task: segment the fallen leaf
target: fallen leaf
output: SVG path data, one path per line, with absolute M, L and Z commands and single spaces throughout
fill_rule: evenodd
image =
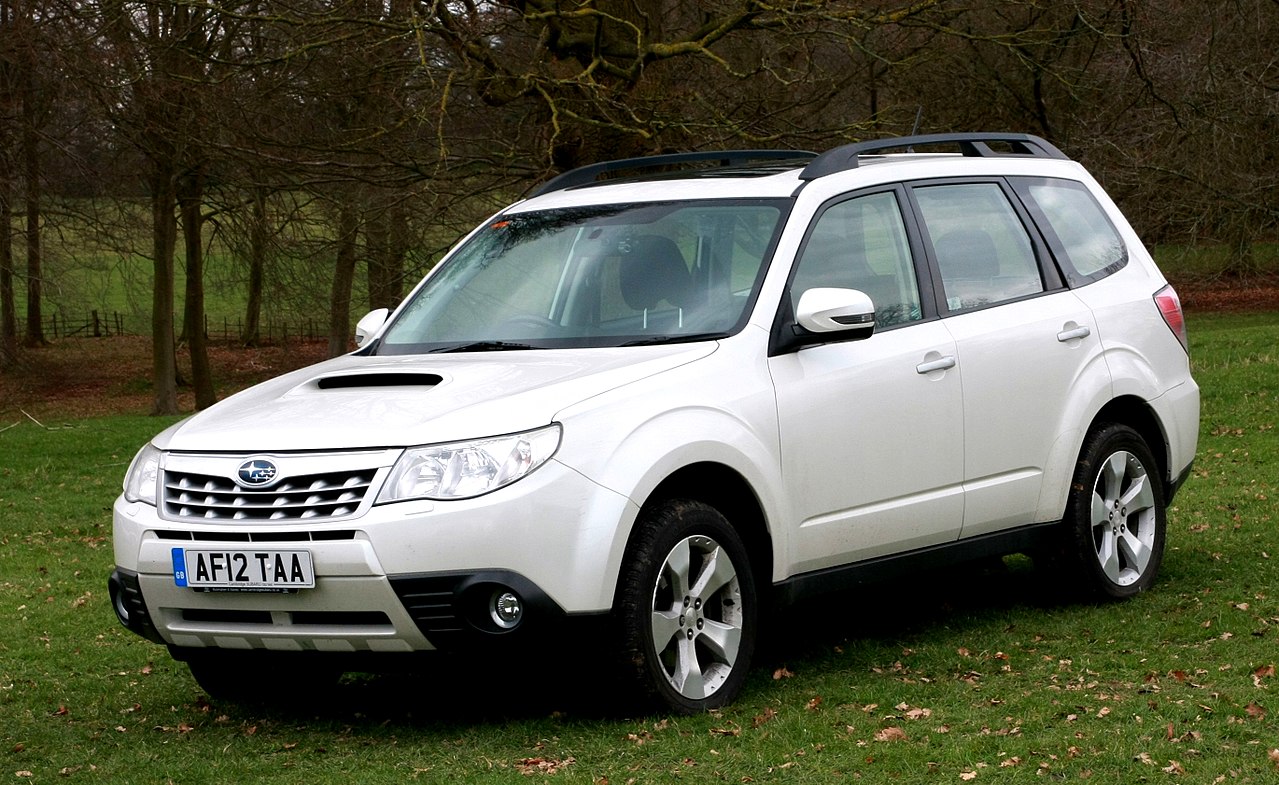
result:
M 555 774 L 575 763 L 575 758 L 571 757 L 561 760 L 538 757 L 521 759 L 516 766 L 517 770 L 524 775 L 541 774 Z
M 1279 749 L 1273 749 L 1268 752 L 1268 757 L 1272 764 L 1279 768 Z
M 977 776 L 977 772 L 973 771 L 967 771 L 965 772 L 961 772 L 959 776 L 962 781 L 970 781 L 974 780 Z
M 1264 708 L 1254 702 L 1249 704 L 1245 708 L 1245 712 L 1254 719 L 1263 719 L 1268 715 Z
M 874 740 L 882 742 L 901 741 L 908 740 L 905 733 L 900 727 L 892 726 L 876 732 L 873 736 Z
M 806 711 L 814 711 L 822 704 L 823 700 L 822 696 L 816 696 L 806 703 Z
M 1146 765 L 1154 765 L 1154 761 L 1147 752 L 1142 752 L 1134 757 L 1134 760 Z
M 1185 773 L 1184 767 L 1176 760 L 1170 760 L 1168 766 L 1162 768 L 1162 771 L 1169 774 L 1180 775 Z
M 1002 768 L 1014 767 L 1021 764 L 1022 760 L 1019 756 L 1015 756 L 1001 761 L 1000 766 Z
M 22 778 L 29 778 L 34 777 L 34 773 L 28 770 L 21 770 L 15 772 L 15 776 Z
M 752 719 L 752 728 L 758 728 L 776 716 L 777 712 L 769 706 L 763 712 Z
M 775 680 L 780 680 L 784 678 L 789 678 L 795 675 L 784 666 L 775 669 L 772 678 Z

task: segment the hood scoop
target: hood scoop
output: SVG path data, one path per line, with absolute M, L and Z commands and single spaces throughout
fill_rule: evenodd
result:
M 315 386 L 322 390 L 412 387 L 434 387 L 442 382 L 443 378 L 439 374 L 414 372 L 376 372 L 378 373 L 346 374 L 322 377 L 314 381 Z

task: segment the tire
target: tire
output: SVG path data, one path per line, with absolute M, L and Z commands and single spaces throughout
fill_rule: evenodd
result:
M 656 707 L 690 715 L 728 704 L 738 695 L 748 673 L 757 638 L 758 608 L 750 561 L 740 536 L 717 510 L 699 502 L 673 499 L 642 512 L 620 576 L 617 615 L 621 626 L 623 669 L 646 708 Z
M 1154 581 L 1162 561 L 1166 536 L 1166 514 L 1163 486 L 1157 462 L 1143 438 L 1132 427 L 1107 423 L 1093 430 L 1085 440 L 1073 480 L 1064 523 L 1068 527 L 1067 560 L 1072 566 L 1082 590 L 1091 596 L 1124 599 L 1146 590 Z

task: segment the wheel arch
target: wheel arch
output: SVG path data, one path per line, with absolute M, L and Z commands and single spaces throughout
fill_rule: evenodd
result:
M 647 509 L 673 499 L 683 499 L 702 502 L 718 510 L 740 535 L 749 555 L 757 589 L 762 594 L 772 582 L 774 548 L 764 507 L 753 487 L 739 472 L 724 464 L 711 462 L 701 462 L 682 467 L 669 475 L 657 485 L 643 502 L 640 515 Z M 625 551 L 630 552 L 635 535 L 633 528 Z
M 1134 396 L 1122 396 L 1109 402 L 1099 411 L 1090 424 L 1087 432 L 1091 433 L 1104 423 L 1116 423 L 1126 425 L 1137 431 L 1146 443 L 1158 464 L 1158 475 L 1165 483 L 1165 498 L 1171 498 L 1167 488 L 1173 480 L 1170 469 L 1169 442 L 1163 426 L 1152 408 L 1143 400 Z

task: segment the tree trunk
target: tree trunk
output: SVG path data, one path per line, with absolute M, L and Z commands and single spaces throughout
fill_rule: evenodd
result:
M 12 189 L 11 170 L 6 150 L 0 148 L 0 370 L 16 365 L 18 357 L 18 347 L 16 323 L 15 295 L 13 282 L 12 235 L 12 212 L 11 199 Z
M 152 192 L 154 277 L 152 313 L 153 365 L 154 400 L 152 415 L 178 414 L 176 352 L 174 336 L 174 298 L 175 290 L 174 259 L 177 227 L 175 213 L 176 202 L 175 177 L 169 168 L 157 163 Z
M 36 132 L 37 119 L 36 94 L 33 53 L 29 53 L 28 57 L 24 58 L 19 76 L 21 83 L 22 119 L 21 142 L 25 173 L 27 284 L 26 336 L 25 343 L 29 346 L 40 346 L 47 343 L 43 331 L 41 302 L 42 298 L 42 267 L 40 242 L 41 198 L 39 137 Z
M 262 188 L 254 188 L 249 243 L 249 270 L 246 315 L 244 326 L 241 336 L 242 343 L 246 346 L 257 346 L 260 341 L 260 325 L 268 236 L 266 204 L 266 191 Z
M 390 251 L 389 241 L 390 233 L 390 214 L 384 199 L 376 199 L 373 212 L 366 220 L 367 274 L 369 309 L 391 307 L 389 263 Z
M 358 228 L 358 217 L 354 201 L 345 198 L 340 206 L 337 256 L 330 301 L 329 344 L 328 351 L 329 357 L 337 357 L 349 351 L 350 336 L 350 305 L 356 265 L 356 243 Z
M 186 282 L 185 286 L 184 325 L 188 343 L 196 408 L 203 409 L 217 403 L 208 356 L 204 320 L 205 316 L 203 278 L 203 265 L 202 210 L 204 173 L 198 168 L 182 179 L 179 201 L 184 238 Z

